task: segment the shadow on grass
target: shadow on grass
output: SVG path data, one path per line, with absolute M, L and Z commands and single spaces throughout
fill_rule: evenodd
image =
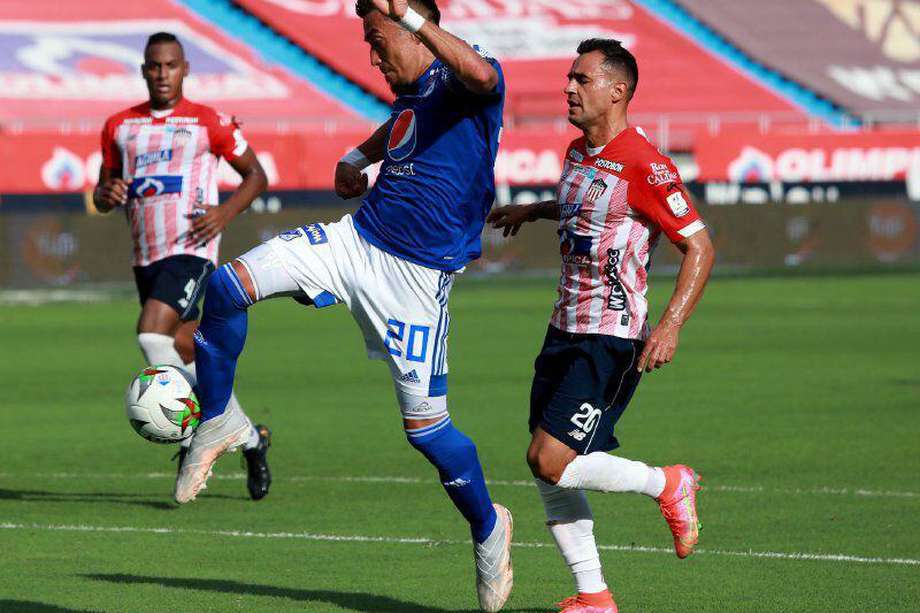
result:
M 227 580 L 167 577 L 154 577 L 119 574 L 90 574 L 83 577 L 100 581 L 135 584 L 153 584 L 173 588 L 179 588 L 235 594 L 284 598 L 302 602 L 324 602 L 355 611 L 365 612 L 434 613 L 478 613 L 480 609 L 447 609 L 403 601 L 386 596 L 356 592 L 342 592 L 327 590 L 300 589 L 245 583 Z M 504 609 L 508 613 L 542 613 L 545 609 Z
M 75 609 L 57 606 L 38 602 L 0 599 L 0 611 L 7 613 L 92 613 L 92 611 L 83 609 Z
M 179 506 L 167 500 L 152 500 L 148 494 L 116 493 L 86 492 L 53 492 L 34 490 L 20 490 L 0 489 L 0 500 L 12 500 L 38 502 L 63 502 L 108 503 L 143 506 L 160 510 L 176 510 Z M 244 499 L 240 497 L 211 494 L 208 498 Z M 6 611 L 1 607 L 0 611 Z

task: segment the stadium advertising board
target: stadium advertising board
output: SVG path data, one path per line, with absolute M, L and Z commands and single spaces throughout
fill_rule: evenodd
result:
M 781 182 L 790 183 L 906 182 L 908 194 L 912 200 L 920 200 L 920 131 L 900 132 L 862 132 L 825 134 L 782 134 L 762 135 L 750 132 L 726 132 L 716 136 L 700 135 L 696 148 L 696 158 L 699 165 L 699 180 L 703 182 L 727 182 L 736 184 Z
M 96 183 L 101 162 L 100 139 L 96 133 L 63 135 L 54 133 L 0 134 L 0 156 L 6 163 L 0 167 L 0 194 L 72 193 L 90 190 Z M 333 190 L 333 169 L 341 156 L 367 137 L 369 127 L 331 134 L 302 132 L 278 134 L 244 131 L 245 135 L 266 170 L 271 188 L 278 190 Z M 496 163 L 496 181 L 503 185 L 550 185 L 558 181 L 561 172 L 564 149 L 571 136 L 569 132 L 513 131 L 505 134 Z M 240 179 L 227 164 L 220 164 L 219 184 L 223 188 L 235 186 Z

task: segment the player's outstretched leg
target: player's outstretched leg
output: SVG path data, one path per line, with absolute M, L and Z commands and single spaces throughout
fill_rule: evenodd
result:
M 617 607 L 603 577 L 600 559 L 593 532 L 593 516 L 585 494 L 581 491 L 561 488 L 537 479 L 536 484 L 543 503 L 547 518 L 547 526 L 572 574 L 576 584 L 577 595 L 559 602 L 561 613 L 617 613 Z
M 700 525 L 696 505 L 696 493 L 700 488 L 698 475 L 691 468 L 681 465 L 660 468 L 597 451 L 582 456 L 539 428 L 534 431 L 534 438 L 528 453 L 528 460 L 535 477 L 565 489 L 586 490 L 605 492 L 630 492 L 644 494 L 656 500 L 674 538 L 675 550 L 679 558 L 685 558 L 691 554 L 699 538 Z
M 513 583 L 513 574 L 510 549 L 512 540 L 513 522 L 510 512 L 504 507 L 491 501 L 474 443 L 465 435 L 454 427 L 447 413 L 423 427 L 407 427 L 406 432 L 410 444 L 419 451 L 437 468 L 442 484 L 453 503 L 470 524 L 474 543 L 474 550 L 477 572 L 477 591 L 481 610 L 491 612 L 499 611 L 509 597 Z
M 202 421 L 193 437 L 188 453 L 177 477 L 174 498 L 180 504 L 193 500 L 205 485 L 214 463 L 221 454 L 243 445 L 249 437 L 252 425 L 237 403 L 230 402 L 237 361 L 245 343 L 248 321 L 247 308 L 253 303 L 232 265 L 228 264 L 221 267 L 209 280 L 201 323 L 195 335 L 196 351 L 196 366 L 199 384 L 199 399 L 202 410 Z

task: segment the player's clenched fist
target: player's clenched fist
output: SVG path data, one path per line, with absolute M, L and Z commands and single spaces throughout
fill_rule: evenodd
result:
M 97 185 L 93 195 L 94 203 L 97 209 L 102 212 L 106 212 L 118 206 L 126 204 L 128 196 L 128 192 L 129 182 L 119 178 L 111 178 Z
M 338 162 L 335 173 L 335 190 L 337 195 L 344 199 L 350 199 L 358 197 L 364 194 L 368 187 L 368 176 L 356 167 L 346 162 Z

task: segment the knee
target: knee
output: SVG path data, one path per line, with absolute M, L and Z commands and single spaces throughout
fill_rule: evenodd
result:
M 534 477 L 552 485 L 557 485 L 569 462 L 568 458 L 555 454 L 551 450 L 541 447 L 531 445 L 527 453 L 527 462 Z
M 234 310 L 244 310 L 253 304 L 253 300 L 244 286 L 237 272 L 232 265 L 227 264 L 221 267 L 209 278 L 204 302 L 205 314 L 219 314 Z

